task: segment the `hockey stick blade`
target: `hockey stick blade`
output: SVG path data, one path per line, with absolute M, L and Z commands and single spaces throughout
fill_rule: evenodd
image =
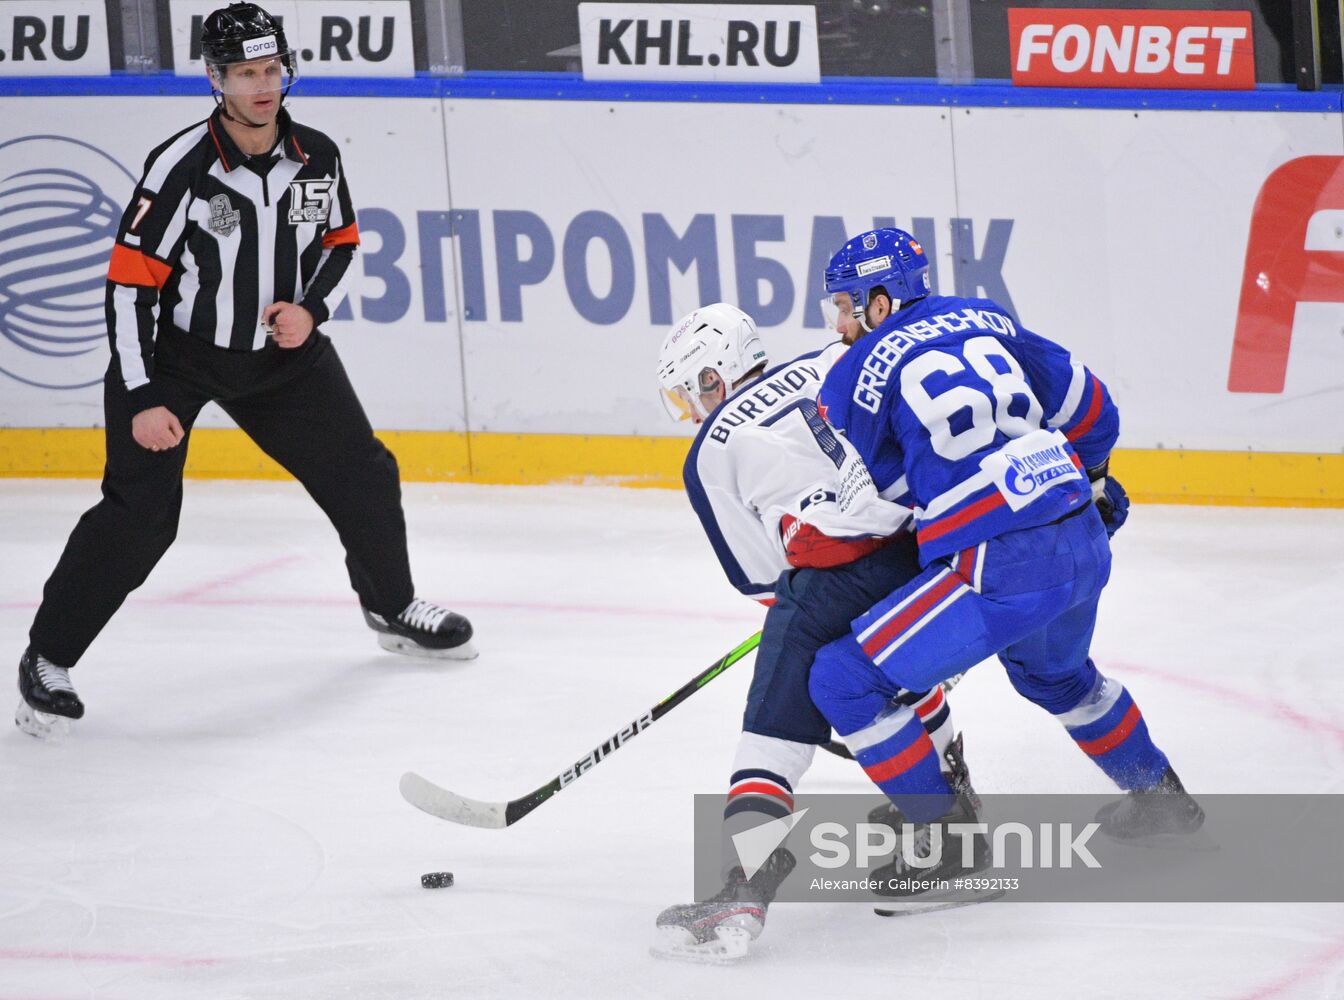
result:
M 408 803 L 426 813 L 458 824 L 490 829 L 500 829 L 512 825 L 590 770 L 754 649 L 759 645 L 761 633 L 757 632 L 641 716 L 610 737 L 549 782 L 526 795 L 507 802 L 482 802 L 462 796 L 441 787 L 413 772 L 404 773 L 399 785 L 402 796 Z
M 440 787 L 414 772 L 407 772 L 402 775 L 399 786 L 402 797 L 414 807 L 428 814 L 463 825 L 492 829 L 504 828 L 507 824 L 506 815 L 507 803 L 483 802 L 463 797 Z

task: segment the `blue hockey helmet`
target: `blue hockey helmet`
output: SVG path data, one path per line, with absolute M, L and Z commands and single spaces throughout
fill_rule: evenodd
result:
M 825 289 L 828 294 L 821 304 L 830 326 L 834 326 L 845 295 L 849 297 L 848 307 L 853 310 L 853 316 L 867 329 L 866 311 L 872 290 L 880 287 L 891 300 L 893 313 L 905 304 L 927 296 L 931 290 L 928 259 L 922 247 L 911 234 L 896 228 L 882 228 L 863 233 L 846 242 L 831 258 L 825 272 Z

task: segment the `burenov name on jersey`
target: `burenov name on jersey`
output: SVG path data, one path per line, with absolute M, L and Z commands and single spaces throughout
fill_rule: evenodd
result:
M 758 420 L 777 405 L 795 401 L 799 393 L 811 383 L 818 391 L 821 383 L 821 374 L 815 366 L 799 365 L 774 374 L 738 399 L 731 399 L 725 405 L 724 411 L 717 416 L 708 434 L 710 440 L 721 446 L 726 445 L 733 428 Z

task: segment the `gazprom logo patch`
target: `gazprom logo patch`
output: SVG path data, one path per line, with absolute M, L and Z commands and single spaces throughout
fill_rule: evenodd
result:
M 76 389 L 99 383 L 108 362 L 105 304 L 107 267 L 122 211 L 120 200 L 134 187 L 135 177 L 112 157 L 86 142 L 57 135 L 33 135 L 0 142 L 0 375 L 24 384 L 45 389 Z
M 1043 495 L 1051 486 L 1059 482 L 1082 478 L 1072 458 L 1063 435 L 1056 431 L 1040 430 L 1010 442 L 1001 449 L 982 460 L 981 466 L 992 478 L 1012 510 L 1019 510 Z
M 278 44 L 275 35 L 269 35 L 260 38 L 245 40 L 242 44 L 243 55 L 247 59 L 259 58 L 265 56 L 270 56 L 278 54 Z
M 1005 480 L 1006 489 L 1018 497 L 1028 498 L 1054 481 L 1064 478 L 1077 478 L 1076 469 L 1062 448 L 1052 447 L 1035 453 L 1022 456 L 1007 456 L 1009 468 Z

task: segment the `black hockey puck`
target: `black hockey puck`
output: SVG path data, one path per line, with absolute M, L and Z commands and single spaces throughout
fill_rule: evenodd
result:
M 449 887 L 454 884 L 454 875 L 450 872 L 432 872 L 421 875 L 421 885 L 425 888 L 440 888 Z

